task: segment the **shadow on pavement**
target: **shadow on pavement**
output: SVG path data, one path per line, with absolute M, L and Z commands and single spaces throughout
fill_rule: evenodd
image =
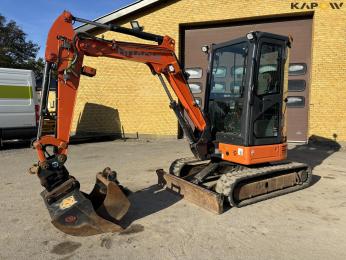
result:
M 312 170 L 316 167 L 322 164 L 324 160 L 325 160 L 329 157 L 336 152 L 338 152 L 341 148 L 340 144 L 333 140 L 313 135 L 309 139 L 308 144 L 301 145 L 297 145 L 293 148 L 288 150 L 288 160 L 293 161 L 299 162 L 307 164 L 311 166 Z M 317 175 L 313 171 L 313 176 L 311 185 L 313 185 L 320 180 L 321 176 Z
M 126 227 L 130 226 L 131 223 L 137 220 L 145 217 L 167 208 L 182 199 L 178 196 L 164 189 L 158 185 L 153 185 L 149 187 L 141 190 L 140 190 L 129 195 L 129 199 L 131 203 L 130 209 L 123 219 L 120 223 L 121 226 Z
M 293 149 L 289 149 L 288 154 L 288 160 L 295 161 L 305 163 L 309 165 L 313 168 L 323 163 L 323 161 L 336 152 L 338 152 L 341 148 L 340 144 L 339 144 L 333 140 L 316 136 L 311 136 L 308 144 L 300 145 L 296 145 Z
M 3 150 L 12 150 L 19 149 L 30 148 L 31 146 L 31 140 L 14 140 L 16 141 L 10 140 L 12 141 L 7 141 L 2 143 L 2 146 L 0 146 L 0 151 Z
M 72 136 L 70 140 L 70 145 L 78 145 L 88 143 L 94 143 L 109 142 L 120 139 L 124 139 L 114 135 L 101 135 L 99 136 L 81 137 L 75 138 L 77 137 Z M 0 151 L 3 150 L 12 150 L 29 148 L 33 147 L 31 145 L 33 141 L 34 140 L 10 140 L 12 141 L 7 141 L 3 143 L 0 147 Z

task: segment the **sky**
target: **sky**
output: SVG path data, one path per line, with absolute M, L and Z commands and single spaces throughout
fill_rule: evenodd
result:
M 70 11 L 74 16 L 87 19 L 92 20 L 132 3 L 138 0 L 0 0 L 0 14 L 6 17 L 7 21 L 14 20 L 22 29 L 27 34 L 27 38 L 40 46 L 38 57 L 43 57 L 44 53 L 46 38 L 51 25 L 58 16 L 65 10 Z

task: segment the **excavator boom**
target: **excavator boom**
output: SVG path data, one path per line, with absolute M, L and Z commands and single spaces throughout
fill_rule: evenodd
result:
M 49 72 L 53 64 L 57 67 L 58 75 L 58 105 L 57 130 L 56 139 L 67 144 L 69 140 L 70 131 L 74 107 L 81 74 L 93 76 L 97 71 L 83 65 L 83 61 L 84 55 L 96 57 L 102 56 L 116 59 L 120 59 L 138 62 L 148 65 L 152 73 L 159 76 L 164 75 L 166 79 L 169 83 L 181 104 L 196 128 L 201 134 L 206 128 L 206 121 L 189 88 L 184 74 L 180 67 L 178 60 L 174 52 L 175 41 L 168 36 L 159 36 L 142 32 L 131 31 L 133 36 L 139 33 L 138 37 L 151 38 L 161 43 L 158 45 L 154 45 L 104 40 L 84 33 L 75 33 L 72 26 L 72 22 L 76 20 L 81 21 L 88 21 L 83 19 L 73 17 L 71 14 L 65 11 L 62 15 L 57 18 L 50 30 L 48 36 L 45 55 L 46 61 L 45 79 L 43 85 L 48 85 L 49 79 Z M 197 139 L 191 133 L 192 129 L 185 129 L 191 132 L 187 135 L 192 139 Z M 39 130 L 37 139 L 44 140 Z M 67 149 L 61 148 L 59 153 L 65 154 Z M 127 33 L 131 29 L 123 28 L 126 29 L 123 33 Z M 178 115 L 180 121 L 185 119 Z M 117 30 L 122 27 L 116 27 L 116 32 Z M 169 92 L 166 93 L 172 98 Z M 95 25 L 95 22 L 89 22 Z

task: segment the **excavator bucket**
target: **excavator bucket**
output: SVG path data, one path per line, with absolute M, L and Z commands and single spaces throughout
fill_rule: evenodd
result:
M 124 229 L 119 225 L 119 221 L 127 212 L 130 206 L 130 203 L 116 179 L 116 173 L 107 168 L 103 172 L 97 173 L 95 186 L 90 194 L 86 194 L 80 191 L 78 187 L 67 193 L 62 197 L 51 203 L 47 200 L 48 192 L 44 190 L 41 194 L 49 211 L 52 220 L 52 224 L 58 229 L 65 233 L 75 236 L 87 236 L 109 232 L 119 232 Z

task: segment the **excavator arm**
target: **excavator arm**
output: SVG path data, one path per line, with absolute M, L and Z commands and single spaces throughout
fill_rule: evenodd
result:
M 189 140 L 191 149 L 196 157 L 203 159 L 207 158 L 206 145 L 208 138 L 207 122 L 202 112 L 196 103 L 187 83 L 186 76 L 180 66 L 174 51 L 175 41 L 167 36 L 161 36 L 113 25 L 105 25 L 75 17 L 65 10 L 56 20 L 50 30 L 48 36 L 45 55 L 46 62 L 42 89 L 41 110 L 38 133 L 34 146 L 37 152 L 39 161 L 36 167 L 36 172 L 46 190 L 41 194 L 51 215 L 53 224 L 62 231 L 74 235 L 87 235 L 107 231 L 114 231 L 114 225 L 106 222 L 119 219 L 125 214 L 129 206 L 128 201 L 117 184 L 115 173 L 108 169 L 97 175 L 97 182 L 92 193 L 87 195 L 79 191 L 79 183 L 69 173 L 64 165 L 67 159 L 67 155 L 70 132 L 77 92 L 81 75 L 92 76 L 96 75 L 96 70 L 83 65 L 83 56 L 104 57 L 133 61 L 146 64 L 154 75 L 158 76 L 170 100 L 170 106 L 174 111 L 183 130 Z M 76 33 L 73 28 L 73 21 L 86 22 L 104 29 L 132 35 L 143 39 L 156 41 L 158 45 L 143 44 L 101 39 L 85 33 Z M 56 132 L 54 136 L 50 135 L 42 136 L 42 130 L 43 119 L 47 113 L 47 100 L 52 69 L 57 69 L 58 84 L 57 93 L 57 105 Z M 164 77 L 172 88 L 179 101 L 181 106 L 174 100 L 166 85 Z M 53 147 L 53 154 L 47 152 L 47 147 Z M 185 112 L 193 124 L 192 128 L 186 118 Z

